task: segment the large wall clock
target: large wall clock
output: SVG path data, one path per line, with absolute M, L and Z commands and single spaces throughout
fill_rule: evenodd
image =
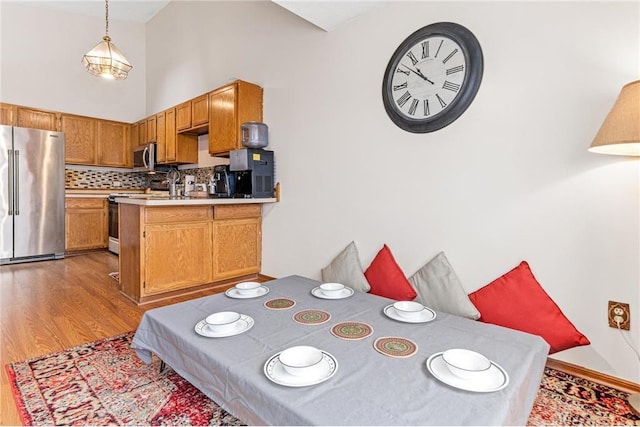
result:
M 392 56 L 385 71 L 382 89 L 382 97 L 386 112 L 395 124 L 406 131 L 417 133 L 433 132 L 450 124 L 463 114 L 473 100 L 479 88 L 483 73 L 483 54 L 478 40 L 468 29 L 458 24 L 447 22 L 441 22 L 428 25 L 414 32 L 401 43 Z

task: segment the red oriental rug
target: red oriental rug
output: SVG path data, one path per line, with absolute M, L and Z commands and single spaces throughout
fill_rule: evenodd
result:
M 168 367 L 160 374 L 158 359 L 149 365 L 142 363 L 130 347 L 133 332 L 86 344 L 59 352 L 34 358 L 23 362 L 8 364 L 6 368 L 22 423 L 28 425 L 242 425 L 242 422 L 224 410 Z M 633 415 L 626 401 L 628 394 L 557 370 L 546 368 L 528 425 L 640 425 L 640 417 Z

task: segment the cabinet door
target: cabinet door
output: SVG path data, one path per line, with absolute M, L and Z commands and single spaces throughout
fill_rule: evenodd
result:
M 176 113 L 176 130 L 179 132 L 191 128 L 191 102 L 189 101 L 181 104 L 175 107 Z
M 155 140 L 157 144 L 156 147 L 156 156 L 157 162 L 161 164 L 167 162 L 166 120 L 165 112 L 161 112 L 155 116 L 155 123 L 156 135 Z
M 141 120 L 143 121 L 138 122 L 138 137 L 137 142 L 138 140 L 138 146 L 142 146 L 146 144 L 147 142 L 147 121 L 145 120 Z
M 21 127 L 38 129 L 56 131 L 59 129 L 58 124 L 58 115 L 57 113 L 38 110 L 22 107 L 17 107 L 17 126 Z
M 261 87 L 247 82 L 239 81 L 209 93 L 209 151 L 212 155 L 229 153 L 228 151 L 241 148 L 241 125 L 246 122 L 253 121 L 262 122 L 262 109 L 263 91 Z
M 178 289 L 182 289 L 211 282 L 212 260 L 211 222 L 191 222 L 189 223 L 179 223 L 147 225 L 145 229 L 144 246 L 145 277 L 142 292 L 142 296 L 155 294 Z
M 155 115 L 150 117 L 146 120 L 147 125 L 146 136 L 146 141 L 149 142 L 156 142 L 157 140 L 157 130 L 156 117 Z
M 204 125 L 208 123 L 209 119 L 209 110 L 208 103 L 209 105 L 208 93 L 192 100 L 191 105 L 192 127 Z
M 241 219 L 217 220 L 213 222 L 213 281 L 261 272 L 261 218 L 247 218 Z
M 125 123 L 108 121 L 102 120 L 98 120 L 98 164 L 102 166 L 131 167 L 131 150 L 129 146 L 129 125 Z
M 16 126 L 17 122 L 17 106 L 12 104 L 0 103 L 0 125 Z
M 139 123 L 132 123 L 130 127 L 130 146 L 133 148 L 138 146 L 139 145 L 138 141 L 139 135 Z
M 106 199 L 97 199 L 67 198 L 65 201 L 65 249 L 68 251 L 94 249 L 102 249 L 108 247 L 108 205 Z
M 175 162 L 177 159 L 176 122 L 176 111 L 175 107 L 165 111 L 165 134 L 166 158 L 167 162 Z
M 97 165 L 97 145 L 96 141 L 97 135 L 97 120 L 89 117 L 62 114 L 61 119 L 61 130 L 65 135 L 65 163 L 70 164 L 93 165 Z

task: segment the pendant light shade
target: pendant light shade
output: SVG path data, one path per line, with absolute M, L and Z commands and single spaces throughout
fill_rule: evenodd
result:
M 616 102 L 604 121 L 590 147 L 589 151 L 597 153 L 630 156 L 640 156 L 640 80 L 624 85 Z
M 122 80 L 127 78 L 128 72 L 133 68 L 124 56 L 111 41 L 108 32 L 109 25 L 108 14 L 108 0 L 105 1 L 106 34 L 101 42 L 96 45 L 93 49 L 83 56 L 82 63 L 89 73 L 108 79 Z

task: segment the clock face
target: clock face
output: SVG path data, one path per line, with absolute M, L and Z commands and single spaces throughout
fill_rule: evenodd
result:
M 452 105 L 465 83 L 466 65 L 466 60 L 462 49 L 458 43 L 446 37 L 438 36 L 425 38 L 412 46 L 402 55 L 398 57 L 399 61 L 394 66 L 395 70 L 391 79 L 393 106 L 398 113 L 408 118 L 413 118 L 417 119 L 434 117 L 444 112 Z
M 406 131 L 417 133 L 431 132 L 442 128 L 452 123 L 466 110 L 473 100 L 479 88 L 483 72 L 483 57 L 481 48 L 475 36 L 467 29 L 458 24 L 443 22 L 428 25 L 414 32 L 396 49 L 389 62 L 384 76 L 382 93 L 385 110 L 395 124 Z

